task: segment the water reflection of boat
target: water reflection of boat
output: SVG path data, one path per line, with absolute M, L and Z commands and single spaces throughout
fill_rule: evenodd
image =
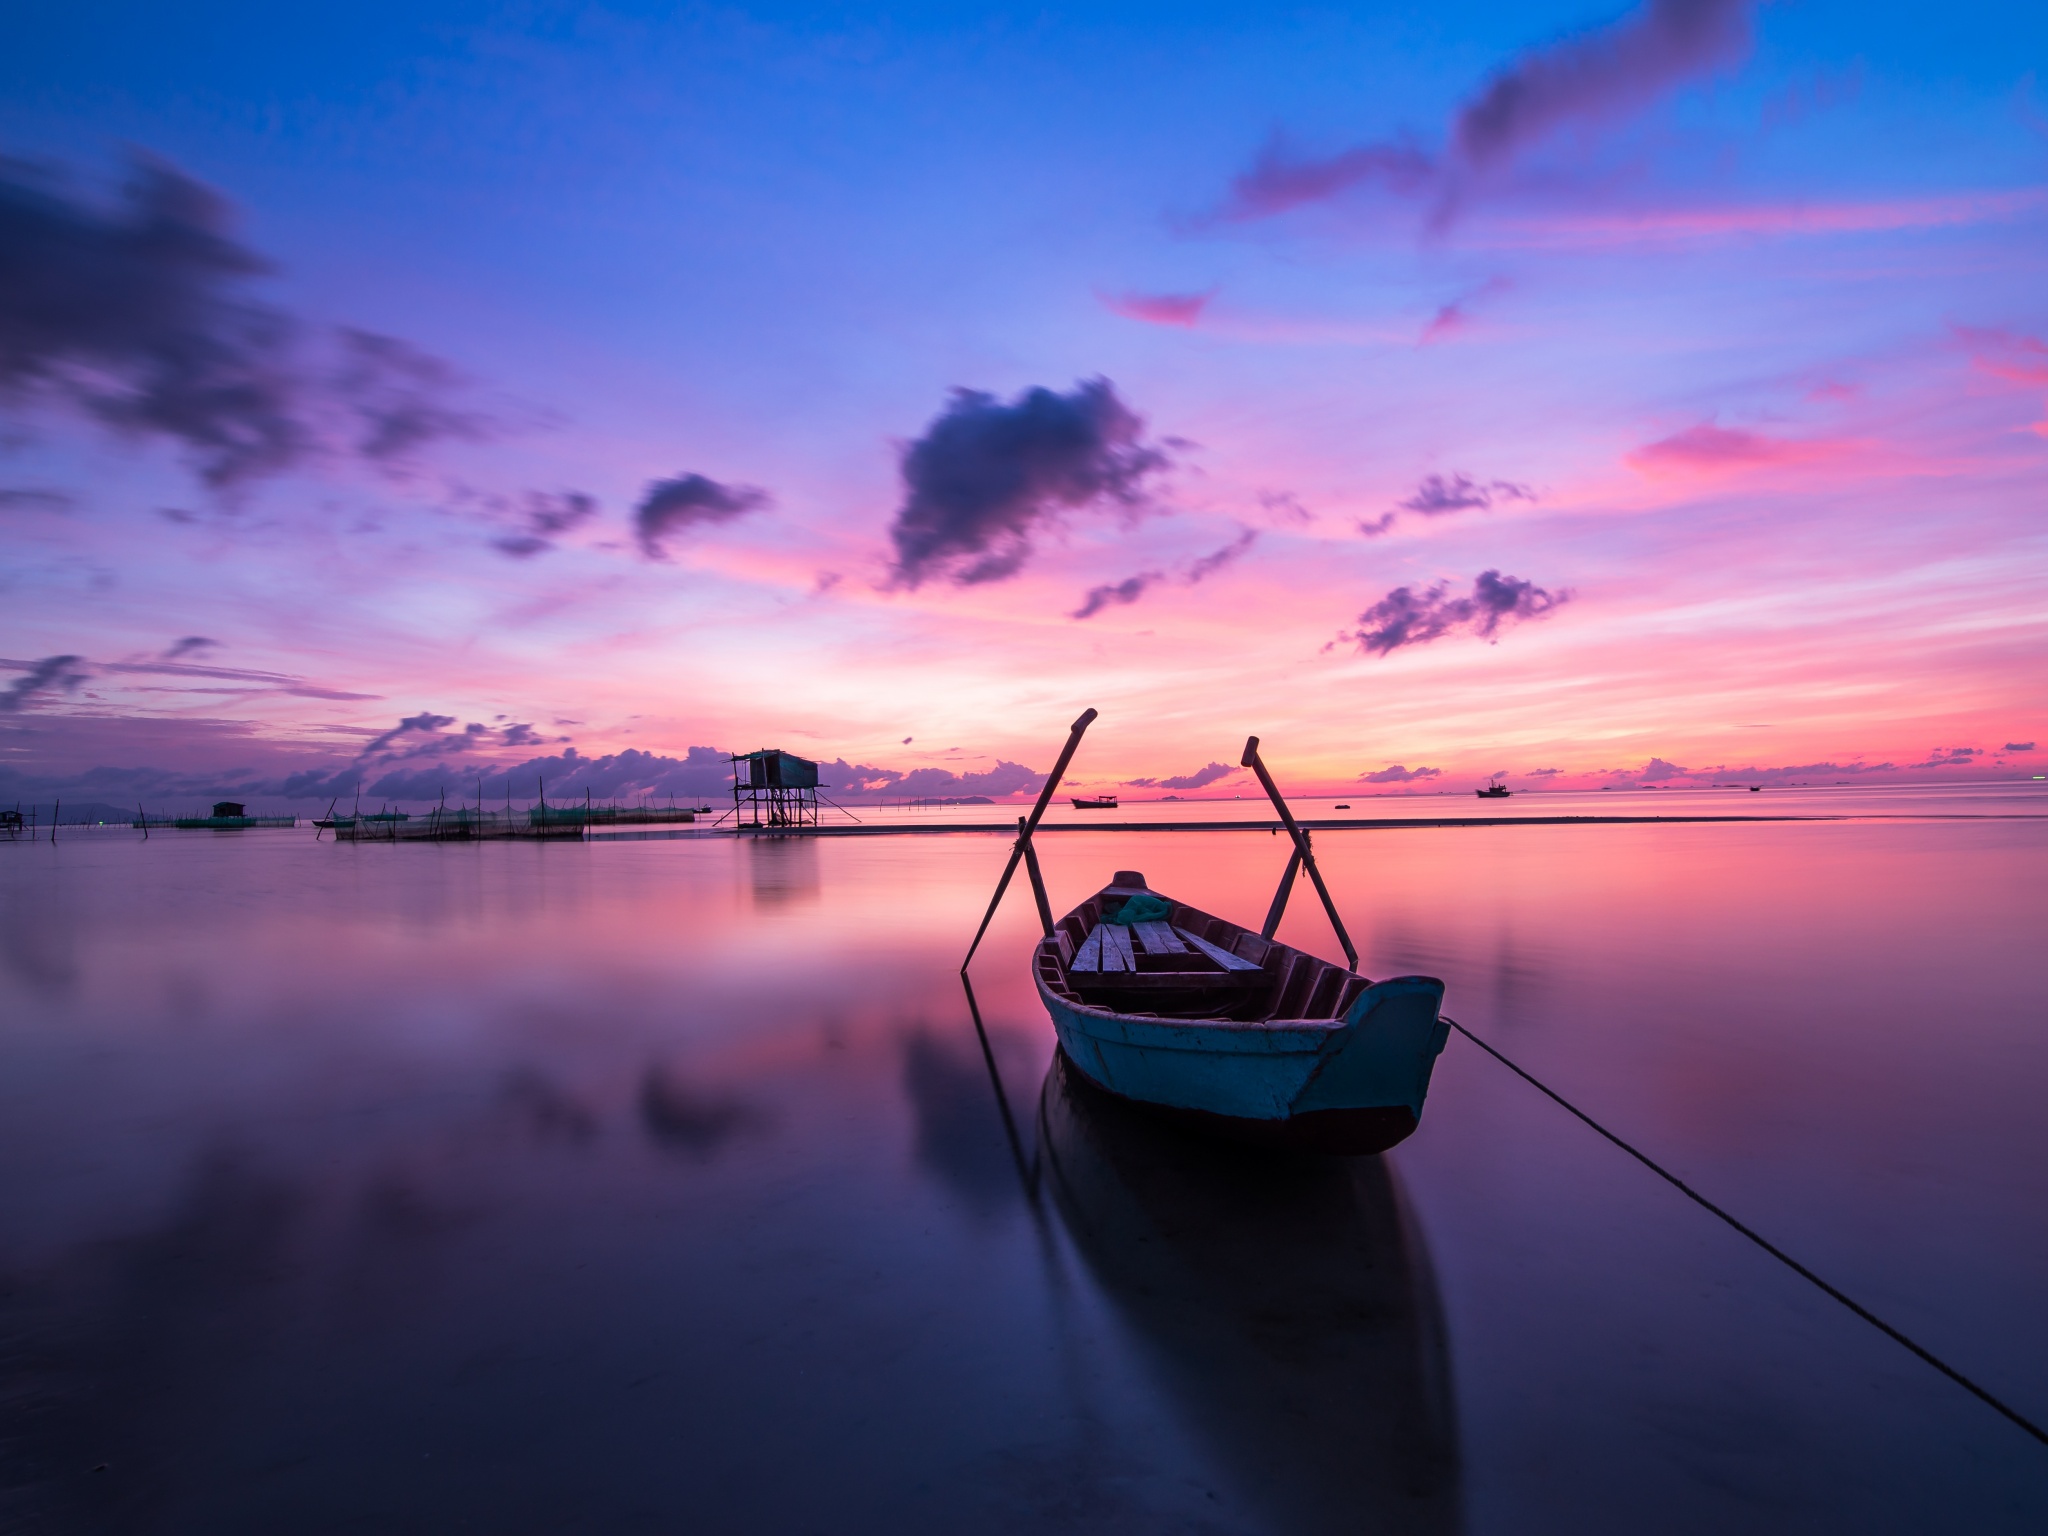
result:
M 1456 1432 L 1439 1307 L 1427 1256 L 1385 1159 L 1345 1161 L 1285 1154 L 1248 1154 L 1184 1134 L 1152 1112 L 1097 1089 L 1060 1054 L 1046 1080 L 1040 1100 L 1040 1137 L 1058 1209 L 1089 1269 L 1144 1342 L 1233 1486 L 1279 1530 L 1447 1533 L 1460 1525 Z
M 1242 1139 L 1333 1153 L 1372 1154 L 1399 1142 L 1416 1129 L 1434 1064 L 1449 1031 L 1439 1016 L 1443 982 L 1415 975 L 1375 981 L 1152 891 L 1139 871 L 1119 871 L 1109 885 L 1058 922 L 1034 952 L 1033 977 L 1067 1056 L 1100 1087 L 1146 1103 L 1172 1108 L 1214 1130 Z

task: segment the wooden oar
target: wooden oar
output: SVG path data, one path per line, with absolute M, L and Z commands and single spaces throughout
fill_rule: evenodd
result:
M 1350 969 L 1356 973 L 1358 966 L 1357 953 L 1348 935 L 1316 863 L 1306 835 L 1297 824 L 1258 752 L 1259 737 L 1248 737 L 1240 765 L 1253 769 L 1279 814 L 1293 841 L 1296 855 L 1311 878 L 1348 960 Z M 1269 927 L 1277 927 L 1278 909 L 1282 907 L 1290 880 L 1285 881 L 1275 903 L 1275 911 L 1269 915 Z
M 1051 800 L 1087 728 L 1097 717 L 1097 711 L 1089 707 L 1072 725 L 1069 736 L 1030 815 L 1021 826 L 1017 841 L 986 913 L 962 964 L 961 971 L 965 973 L 1018 867 L 1030 850 L 1030 838 Z M 1053 932 L 1049 904 L 1043 892 L 1042 881 L 1037 881 L 1038 902 L 1047 937 Z M 1031 861 L 1036 876 L 1035 854 Z

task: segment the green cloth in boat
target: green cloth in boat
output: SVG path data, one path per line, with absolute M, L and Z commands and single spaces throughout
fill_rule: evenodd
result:
M 1148 892 L 1130 897 L 1117 912 L 1105 915 L 1102 921 L 1114 925 L 1127 926 L 1142 922 L 1168 920 L 1173 912 L 1173 903 Z

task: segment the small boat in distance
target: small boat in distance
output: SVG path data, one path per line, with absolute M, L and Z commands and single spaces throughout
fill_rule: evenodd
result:
M 1434 1064 L 1449 1032 L 1438 1013 L 1445 985 L 1434 977 L 1406 976 L 1377 982 L 1150 890 L 1141 872 L 1118 871 L 1107 886 L 1058 921 L 1033 954 L 1033 976 L 1066 1058 L 1094 1085 L 1236 1140 L 1344 1156 L 1383 1152 L 1416 1130 Z
M 1479 789 L 1474 792 L 1478 797 L 1493 799 L 1510 797 L 1512 791 L 1499 781 L 1497 776 L 1484 788 Z
M 1105 809 L 1118 809 L 1118 800 L 1116 796 L 1081 797 L 1070 797 L 1072 806 L 1078 810 Z

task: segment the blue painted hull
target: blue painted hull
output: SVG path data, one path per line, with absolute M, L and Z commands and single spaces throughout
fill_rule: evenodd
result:
M 1047 979 L 1061 977 L 1057 939 L 1050 939 L 1034 954 L 1034 979 L 1067 1059 L 1093 1083 L 1121 1097 L 1165 1109 L 1214 1130 L 1243 1139 L 1342 1153 L 1381 1151 L 1411 1133 L 1419 1121 L 1435 1061 L 1449 1033 L 1439 1014 L 1444 987 L 1435 977 L 1410 976 L 1363 984 L 1338 1018 L 1180 1018 L 1128 1013 L 1090 1005 Z M 1296 953 L 1275 945 L 1267 964 Z

